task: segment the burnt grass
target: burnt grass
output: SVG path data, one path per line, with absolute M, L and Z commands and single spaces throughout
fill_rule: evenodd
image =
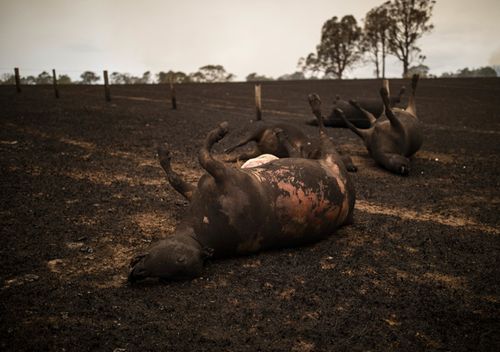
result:
M 156 157 L 156 145 L 168 141 L 173 154 L 173 166 L 193 183 L 203 174 L 195 156 L 207 132 L 222 121 L 229 121 L 231 133 L 213 149 L 216 154 L 254 126 L 253 84 L 245 83 L 211 84 L 185 84 L 177 87 L 178 111 L 170 108 L 168 86 L 112 86 L 112 101 L 106 104 L 102 86 L 61 86 L 61 99 L 55 100 L 51 86 L 24 87 L 19 95 L 12 86 L 0 86 L 0 185 L 1 189 L 0 304 L 0 351 L 246 351 L 498 351 L 500 326 L 500 230 L 499 225 L 500 79 L 421 79 L 417 94 L 417 108 L 424 125 L 425 143 L 414 159 L 409 177 L 400 177 L 381 170 L 372 162 L 358 137 L 346 129 L 328 129 L 341 151 L 350 152 L 360 171 L 352 175 L 356 185 L 357 199 L 354 224 L 311 246 L 260 253 L 256 255 L 209 262 L 202 277 L 186 282 L 149 282 L 131 287 L 126 284 L 129 260 L 157 240 L 172 233 L 188 204 L 168 185 Z M 299 124 L 308 135 L 317 136 L 317 128 L 303 124 L 311 115 L 305 98 L 310 91 L 319 93 L 327 110 L 337 93 L 343 97 L 376 97 L 381 81 L 373 80 L 272 82 L 263 84 L 263 116 L 266 121 Z M 395 93 L 406 81 L 393 79 L 390 87 Z

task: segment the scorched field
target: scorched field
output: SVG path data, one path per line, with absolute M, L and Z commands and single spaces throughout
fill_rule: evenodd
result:
M 201 277 L 188 282 L 152 283 L 130 286 L 126 282 L 129 260 L 157 240 L 171 234 L 188 207 L 186 201 L 170 187 L 156 157 L 156 146 L 166 141 L 172 148 L 174 168 L 193 183 L 203 174 L 195 156 L 207 132 L 223 121 L 229 121 L 230 133 L 214 148 L 217 154 L 255 126 L 254 89 L 251 83 L 185 84 L 177 86 L 178 110 L 171 110 L 167 85 L 111 86 L 112 102 L 106 103 L 102 86 L 60 86 L 61 99 L 55 99 L 51 86 L 28 86 L 18 95 L 13 86 L 0 86 L 0 224 L 0 351 L 250 351 L 499 351 L 500 326 L 500 79 L 422 79 L 417 90 L 417 109 L 424 126 L 425 142 L 413 161 L 409 177 L 396 176 L 378 167 L 368 155 L 360 139 L 347 129 L 327 129 L 341 151 L 350 153 L 359 171 L 352 175 L 356 188 L 355 222 L 315 245 L 209 262 Z M 301 127 L 310 136 L 317 136 L 317 128 L 303 123 L 312 117 L 306 98 L 309 92 L 319 92 L 326 110 L 338 94 L 344 98 L 377 97 L 381 81 L 373 80 L 270 82 L 262 85 L 263 119 L 270 122 L 287 122 Z M 397 92 L 406 81 L 391 80 L 391 91 Z

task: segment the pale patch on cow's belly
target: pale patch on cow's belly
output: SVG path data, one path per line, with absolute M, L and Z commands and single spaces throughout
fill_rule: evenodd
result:
M 279 159 L 279 158 L 271 154 L 263 154 L 255 158 L 247 160 L 241 167 L 242 168 L 251 168 L 260 166 L 268 163 L 271 161 Z
M 326 200 L 323 192 L 320 194 L 308 188 L 298 188 L 286 182 L 279 182 L 278 187 L 287 193 L 277 197 L 276 202 L 276 210 L 284 222 L 282 225 L 282 229 L 285 234 L 292 235 L 299 235 L 308 227 L 313 226 L 319 230 L 325 222 L 335 222 L 342 208 Z

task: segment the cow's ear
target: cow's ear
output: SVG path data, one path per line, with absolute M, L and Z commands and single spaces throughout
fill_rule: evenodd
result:
M 202 251 L 202 255 L 203 259 L 208 259 L 212 257 L 214 253 L 214 249 L 209 247 L 204 247 Z

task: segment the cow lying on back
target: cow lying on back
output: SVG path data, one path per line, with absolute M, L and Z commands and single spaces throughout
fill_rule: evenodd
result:
M 388 96 L 388 91 L 386 87 L 382 87 L 380 92 L 385 108 L 384 115 L 378 119 L 353 100 L 350 104 L 364 114 L 370 122 L 370 128 L 366 129 L 360 129 L 355 126 L 339 111 L 341 117 L 351 130 L 355 132 L 363 140 L 368 151 L 376 162 L 391 172 L 402 175 L 408 175 L 410 168 L 410 158 L 419 150 L 423 142 L 421 123 L 417 117 L 415 98 L 415 93 L 418 80 L 418 75 L 414 75 L 412 79 L 412 92 L 409 98 L 407 109 L 391 108 Z
M 348 101 L 344 100 L 337 96 L 330 116 L 324 117 L 325 126 L 346 128 L 348 127 L 340 115 L 339 110 L 343 112 L 348 121 L 355 126 L 359 128 L 368 128 L 371 126 L 370 122 L 362 111 L 351 105 Z M 357 100 L 358 104 L 365 110 L 371 113 L 375 118 L 379 118 L 383 113 L 385 108 L 383 102 L 379 99 L 372 99 L 366 98 Z M 405 91 L 405 87 L 402 87 L 398 95 L 392 96 L 389 97 L 389 103 L 392 108 L 398 105 L 401 101 Z M 317 119 L 315 118 L 306 122 L 308 125 L 317 125 Z M 383 83 L 389 92 L 388 81 L 384 80 Z
M 158 152 L 161 164 L 171 185 L 191 202 L 188 213 L 173 234 L 153 245 L 147 253 L 137 256 L 132 260 L 129 281 L 133 282 L 150 277 L 166 279 L 184 279 L 200 276 L 205 258 L 210 257 L 219 258 L 258 252 L 262 250 L 295 246 L 317 241 L 331 234 L 339 227 L 352 222 L 355 197 L 354 186 L 323 126 L 320 121 L 320 146 L 322 158 L 316 160 L 297 158 L 288 158 L 273 160 L 255 167 L 236 169 L 214 159 L 210 152 L 212 145 L 224 137 L 228 130 L 225 122 L 209 133 L 199 153 L 199 162 L 207 173 L 201 177 L 196 187 L 187 183 L 171 169 L 169 150 L 165 147 L 160 147 Z M 284 138 L 283 133 L 278 133 L 278 138 Z
M 262 154 L 269 154 L 277 156 L 279 158 L 285 158 L 292 157 L 297 158 L 316 159 L 321 157 L 320 148 L 320 144 L 317 139 L 310 138 L 298 128 L 290 124 L 282 123 L 274 124 L 263 124 L 259 126 L 253 131 L 234 145 L 225 149 L 225 153 L 231 153 L 236 149 L 251 142 L 255 142 L 248 151 L 230 154 L 225 159 L 225 161 L 232 162 L 239 160 L 245 160 L 257 157 Z M 348 171 L 353 172 L 357 170 L 349 155 L 341 155 L 341 159 Z M 278 138 L 278 134 L 281 134 L 282 138 Z
M 268 123 L 258 124 L 258 126 L 246 136 L 241 139 L 235 144 L 225 149 L 224 152 L 227 154 L 231 153 L 238 148 L 251 142 L 255 142 L 247 151 L 227 156 L 226 161 L 246 160 L 257 157 L 262 154 L 272 154 L 279 158 L 296 157 L 308 158 L 317 148 L 317 142 L 308 138 L 300 129 L 290 124 L 282 123 L 278 123 L 272 124 Z M 281 140 L 278 137 L 278 132 L 284 132 L 285 138 Z M 282 142 L 286 140 L 293 147 L 292 151 L 288 148 L 286 143 Z

